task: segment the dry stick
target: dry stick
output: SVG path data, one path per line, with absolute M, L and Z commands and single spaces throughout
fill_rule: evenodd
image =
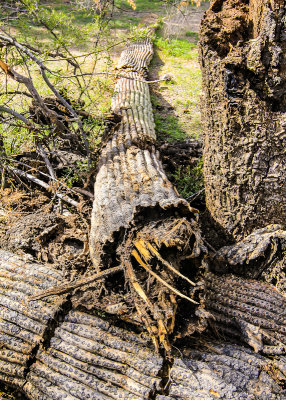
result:
M 56 180 L 56 176 L 53 168 L 50 162 L 44 149 L 41 144 L 37 144 L 39 145 L 37 146 L 41 155 L 45 162 L 51 177 L 54 180 Z
M 113 274 L 123 270 L 123 266 L 117 266 L 100 272 L 94 275 L 84 278 L 80 279 L 73 283 L 69 283 L 63 284 L 45 291 L 39 294 L 28 297 L 28 301 L 32 301 L 55 295 L 59 295 L 67 293 L 73 290 L 83 286 L 88 285 L 102 278 Z
M 75 194 L 76 195 L 80 194 L 79 193 L 87 196 L 91 198 L 94 198 L 94 196 L 89 192 L 80 188 L 71 188 L 66 184 L 55 178 L 54 177 L 54 181 L 58 183 L 59 185 L 64 187 L 67 190 Z M 43 172 L 28 164 L 9 157 L 4 157 L 8 160 L 24 166 L 32 170 L 37 170 L 37 173 L 50 179 L 51 177 L 50 175 Z
M 39 151 L 41 155 L 44 160 L 48 170 L 53 181 L 57 180 L 56 177 L 56 175 L 48 157 L 44 149 L 41 144 L 38 144 L 37 146 Z M 61 215 L 62 213 L 62 201 L 63 200 L 59 199 L 59 208 Z M 54 193 L 57 194 L 57 192 Z
M 70 78 L 86 76 L 101 75 L 109 75 L 114 76 L 117 78 L 123 78 L 131 80 L 149 84 L 156 83 L 160 82 L 167 81 L 167 79 L 160 79 L 149 81 L 126 76 L 127 75 L 122 75 L 117 73 L 107 72 L 109 71 L 100 72 L 86 73 L 71 75 L 61 75 L 49 70 L 49 72 L 53 75 L 57 77 L 64 78 Z
M 174 273 L 180 277 L 185 280 L 192 285 L 195 286 L 196 284 L 185 276 L 185 275 L 182 274 L 161 256 L 159 252 L 148 242 L 147 241 L 147 245 L 150 250 L 162 263 Z
M 139 255 L 135 249 L 134 251 L 133 249 L 132 254 L 138 262 L 140 266 L 141 266 L 148 272 L 152 275 L 160 282 L 169 289 L 177 295 L 195 304 L 200 304 L 189 297 L 185 295 L 179 291 L 169 284 L 157 274 L 142 261 Z
M 26 118 L 21 114 L 9 108 L 2 106 L 0 106 L 0 111 L 7 113 L 15 117 L 28 125 L 29 127 L 34 128 L 34 126 L 36 130 L 36 127 Z
M 7 36 L 7 34 L 0 26 L 0 30 L 6 34 L 4 35 L 0 35 L 0 39 L 1 39 L 13 45 L 18 49 L 22 51 L 26 54 L 40 67 L 40 71 L 43 78 L 45 82 L 55 95 L 65 107 L 69 110 L 72 115 L 77 121 L 80 132 L 87 152 L 88 158 L 88 163 L 90 166 L 91 160 L 90 151 L 88 141 L 84 132 L 81 121 L 76 112 L 71 106 L 60 94 L 51 83 L 47 77 L 45 71 L 52 73 L 54 72 L 45 66 L 39 59 L 26 48 L 15 40 L 14 38 Z M 28 78 L 26 78 L 26 82 L 24 82 L 31 93 L 33 92 L 30 90 L 35 88 L 31 87 L 31 80 L 27 81 Z M 47 108 L 43 102 L 41 98 L 37 100 L 44 110 Z M 15 75 L 15 71 L 11 71 L 14 75 Z M 16 74 L 22 78 L 22 76 L 16 73 Z M 30 87 L 27 86 L 27 82 L 30 86 Z M 38 95 L 37 91 L 35 94 Z
M 8 166 L 7 168 L 12 171 L 15 175 L 21 176 L 29 180 L 46 189 L 47 190 L 51 190 L 51 189 L 50 185 L 37 178 L 30 174 L 14 167 Z M 80 203 L 65 195 L 60 193 L 55 193 L 56 196 L 67 203 L 68 203 L 78 208 L 80 204 Z

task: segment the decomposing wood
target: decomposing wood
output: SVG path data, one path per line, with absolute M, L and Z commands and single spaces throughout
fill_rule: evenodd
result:
M 44 188 L 49 191 L 53 191 L 53 187 L 47 183 L 22 170 L 19 169 L 8 165 L 7 169 L 14 173 L 15 175 L 20 176 L 29 180 Z M 59 193 L 55 190 L 55 196 L 64 201 L 72 205 L 73 206 L 78 208 L 80 205 L 80 203 L 74 200 L 65 194 Z
M 24 257 L 0 250 L 0 287 L 6 291 L 0 294 L 0 380 L 20 388 L 32 399 L 62 399 L 67 398 L 86 399 L 147 399 L 152 392 L 159 387 L 160 380 L 157 376 L 162 367 L 163 359 L 152 351 L 148 339 L 113 326 L 108 322 L 86 313 L 71 311 L 71 303 L 68 297 L 35 300 L 39 292 L 57 284 L 62 278 L 61 273 L 47 266 L 37 264 Z M 34 296 L 33 302 L 30 297 Z
M 237 240 L 249 234 L 256 228 L 261 228 L 270 223 L 285 224 L 286 196 L 285 176 L 286 148 L 286 99 L 285 95 L 286 81 L 286 67 L 285 4 L 280 0 L 252 0 L 248 1 L 228 0 L 217 0 L 212 2 L 202 21 L 200 31 L 200 53 L 203 83 L 202 110 L 202 120 L 204 127 L 204 176 L 207 207 L 216 221 Z
M 196 219 L 197 211 L 189 206 L 186 200 L 182 199 L 168 179 L 163 169 L 158 151 L 155 146 L 155 135 L 153 115 L 148 84 L 142 78 L 146 78 L 149 63 L 153 54 L 152 43 L 148 39 L 145 42 L 130 44 L 123 51 L 117 67 L 119 76 L 111 106 L 113 113 L 122 117 L 104 139 L 95 184 L 90 239 L 91 256 L 96 269 L 110 268 L 117 258 L 125 270 L 125 283 L 121 283 L 133 294 L 132 304 L 128 304 L 129 314 L 136 320 L 143 320 L 157 347 L 162 343 L 169 351 L 168 335 L 172 333 L 177 305 L 176 295 L 196 303 L 193 299 L 176 289 L 176 279 L 180 274 L 180 260 L 189 252 L 195 258 L 199 257 L 204 249 Z
M 199 400 L 224 399 L 235 400 L 262 399 L 281 400 L 285 399 L 285 390 L 281 389 L 281 385 L 285 380 L 285 357 L 283 357 L 272 360 L 257 354 L 246 348 L 238 345 L 215 343 L 203 350 L 190 350 L 187 357 L 180 359 L 175 359 L 173 366 L 170 372 L 170 386 L 168 396 L 157 396 L 155 400 Z
M 277 284 L 271 272 L 274 267 L 280 271 L 279 280 L 285 270 L 280 265 L 285 258 L 285 232 L 282 226 L 272 225 L 256 231 L 238 243 L 222 248 L 207 259 L 197 220 L 197 211 L 189 207 L 187 201 L 181 199 L 165 175 L 155 144 L 155 133 L 148 84 L 144 82 L 152 52 L 152 44 L 148 41 L 126 46 L 119 63 L 119 75 L 112 104 L 112 111 L 121 117 L 103 139 L 96 180 L 90 239 L 91 255 L 94 266 L 89 269 L 89 273 L 67 284 L 61 271 L 20 256 L 0 250 L 0 287 L 6 290 L 0 296 L 0 380 L 20 389 L 30 400 L 78 399 L 183 400 L 234 399 L 285 400 L 286 365 L 285 354 L 286 332 L 284 295 L 271 284 L 259 281 L 268 278 L 269 282 Z M 182 348 L 182 358 L 176 358 L 172 349 L 171 334 L 176 333 L 180 341 L 185 339 L 175 327 L 177 309 L 180 305 L 180 300 L 189 307 L 180 311 L 180 316 L 188 325 L 188 333 L 206 331 L 207 321 L 217 336 L 217 343 L 206 334 L 204 340 L 205 348 L 189 349 Z M 213 1 L 212 10 L 218 13 L 224 2 Z M 238 347 L 237 343 L 245 342 L 249 347 Z
M 234 344 L 219 342 L 204 343 L 206 347 L 187 350 L 180 359 L 175 357 L 171 362 L 156 353 L 148 335 L 144 332 L 140 335 L 109 321 L 110 317 L 103 317 L 73 308 L 70 296 L 55 297 L 44 300 L 29 301 L 30 298 L 53 286 L 62 280 L 62 274 L 50 266 L 32 262 L 31 257 L 15 255 L 0 249 L 0 285 L 3 290 L 0 295 L 0 381 L 9 383 L 20 390 L 31 400 L 95 399 L 164 400 L 202 399 L 206 400 L 218 398 L 229 399 L 283 399 L 285 394 L 282 388 L 286 379 L 286 358 L 281 356 L 270 359 L 251 350 Z M 250 298 L 250 292 L 245 292 L 245 285 L 216 277 L 210 274 L 208 278 L 209 291 L 213 292 L 215 288 L 227 298 L 230 293 L 223 288 L 231 286 L 232 296 L 240 296 L 243 289 L 246 300 Z M 284 312 L 285 298 L 276 292 L 273 305 Z M 260 292 L 260 298 L 268 291 L 257 281 L 256 294 Z M 255 318 L 255 309 L 249 311 Z M 263 299 L 269 300 L 269 295 Z
M 237 337 L 239 340 L 244 341 L 257 352 L 260 351 L 266 354 L 285 354 L 286 348 L 286 315 L 285 311 L 286 303 L 286 297 L 282 296 L 272 285 L 254 280 L 246 280 L 233 275 L 224 275 L 220 277 L 210 273 L 205 275 L 206 285 L 206 293 L 205 306 L 208 311 L 210 311 L 214 319 L 213 323 L 218 331 L 229 337 Z

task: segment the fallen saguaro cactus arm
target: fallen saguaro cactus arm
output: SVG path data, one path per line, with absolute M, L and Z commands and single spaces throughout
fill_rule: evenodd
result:
M 72 303 L 69 297 L 51 298 L 44 300 L 29 301 L 30 297 L 59 283 L 62 279 L 61 273 L 50 267 L 33 262 L 26 257 L 18 256 L 0 249 L 0 285 L 1 289 L 0 300 L 0 381 L 10 384 L 22 391 L 32 400 L 76 399 L 118 399 L 141 400 L 146 399 L 159 388 L 161 380 L 158 376 L 163 364 L 163 359 L 154 353 L 148 339 L 114 326 L 107 321 L 85 313 L 71 310 Z
M 243 279 L 233 275 L 224 275 L 220 277 L 210 273 L 205 274 L 206 284 L 206 296 L 205 307 L 213 316 L 211 323 L 219 334 L 223 334 L 226 337 L 231 337 L 245 342 L 257 352 L 262 352 L 265 354 L 285 354 L 286 348 L 286 297 L 279 293 L 274 286 L 267 283 L 251 280 Z
M 37 294 L 43 290 L 45 290 L 61 281 L 62 277 L 60 272 L 39 264 L 34 263 L 25 258 L 14 255 L 12 253 L 0 250 L 0 286 L 1 290 L 0 295 L 0 380 L 20 387 L 24 384 L 29 367 L 39 346 L 45 339 L 61 307 L 66 307 L 66 298 L 61 298 L 36 301 L 31 304 L 27 303 L 28 296 Z
M 224 344 L 212 343 L 211 346 L 198 350 L 190 350 L 184 358 L 175 360 L 170 372 L 170 384 L 168 396 L 157 396 L 156 400 L 180 400 L 184 399 L 193 400 L 197 400 L 222 399 L 227 400 L 268 399 L 283 400 L 285 397 L 285 391 L 282 387 L 285 382 L 285 356 L 279 359 L 271 360 L 258 354 L 253 353 L 250 349 L 232 344 Z
M 103 318 L 96 314 L 74 309 L 70 298 L 41 300 L 28 302 L 30 296 L 48 288 L 61 280 L 61 274 L 49 266 L 35 263 L 25 257 L 0 250 L 0 286 L 5 289 L 0 296 L 0 382 L 7 382 L 23 393 L 31 400 L 80 400 L 89 398 L 95 400 L 173 400 L 246 399 L 254 398 L 258 400 L 270 399 L 281 400 L 286 397 L 284 389 L 286 373 L 286 364 L 284 356 L 268 358 L 256 353 L 250 349 L 232 344 L 216 343 L 205 337 L 203 343 L 207 347 L 196 349 L 184 347 L 181 359 L 167 360 L 156 353 L 147 334 L 137 334 L 131 329 L 119 327 L 123 321 L 111 322 L 109 316 Z M 233 291 L 239 293 L 238 285 L 233 285 Z
M 148 66 L 153 54 L 152 42 L 148 39 L 143 42 L 129 44 L 123 51 L 117 68 L 119 77 L 117 81 L 111 107 L 113 112 L 120 117 L 120 122 L 109 131 L 103 141 L 94 191 L 95 195 L 94 199 L 91 224 L 90 245 L 92 260 L 97 270 L 109 268 L 116 262 L 120 262 L 124 270 L 124 277 L 118 278 L 115 284 L 109 284 L 108 289 L 114 294 L 118 285 L 125 288 L 131 295 L 127 305 L 129 318 L 145 324 L 157 349 L 161 343 L 169 351 L 168 335 L 173 332 L 178 296 L 196 304 L 195 300 L 183 293 L 176 287 L 178 277 L 192 286 L 195 275 L 190 279 L 183 277 L 180 271 L 180 262 L 185 256 L 199 257 L 204 249 L 196 219 L 197 211 L 191 208 L 187 202 L 180 197 L 164 172 L 156 146 L 153 115 L 148 83 L 143 82 L 147 76 Z

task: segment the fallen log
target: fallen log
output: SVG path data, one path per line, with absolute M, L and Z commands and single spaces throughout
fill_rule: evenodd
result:
M 244 347 L 218 342 L 205 343 L 206 347 L 202 348 L 184 350 L 182 358 L 167 359 L 157 354 L 146 333 L 136 334 L 133 329 L 121 328 L 122 320 L 112 321 L 111 315 L 103 317 L 83 310 L 73 309 L 71 296 L 54 297 L 46 300 L 31 300 L 31 296 L 35 295 L 62 280 L 61 273 L 50 266 L 36 263 L 26 256 L 18 256 L 0 249 L 0 285 L 3 290 L 0 296 L 0 381 L 8 383 L 19 389 L 31 400 L 78 399 L 128 399 L 132 400 L 209 399 L 221 398 L 226 399 L 283 399 L 284 393 L 282 389 L 286 378 L 286 368 L 285 357 L 281 356 L 269 359 Z M 228 295 L 224 289 L 227 283 L 213 275 L 208 282 L 208 291 L 212 292 L 217 290 L 228 299 Z M 284 311 L 285 298 L 276 291 L 275 296 L 279 311 Z M 239 296 L 243 285 L 232 284 L 232 294 Z M 260 282 L 255 282 L 261 289 L 261 296 L 266 292 Z M 255 318 L 255 309 L 249 311 Z M 278 320 L 280 315 L 272 316 Z M 250 283 L 245 282 L 245 288 Z
M 179 277 L 194 286 L 196 271 L 192 277 L 184 277 L 180 272 L 180 262 L 186 256 L 198 258 L 203 254 L 204 248 L 197 223 L 197 211 L 189 206 L 186 200 L 182 199 L 168 179 L 163 169 L 159 153 L 156 149 L 153 115 L 148 84 L 145 80 L 147 76 L 148 66 L 153 54 L 152 42 L 147 40 L 144 42 L 131 44 L 123 50 L 117 69 L 119 77 L 116 84 L 111 106 L 113 113 L 120 117 L 119 122 L 104 137 L 94 191 L 94 199 L 91 223 L 90 242 L 91 256 L 96 270 L 106 269 L 117 263 L 121 264 L 124 270 L 124 277 L 119 278 L 109 289 L 116 292 L 118 284 L 131 294 L 129 302 L 125 300 L 128 310 L 128 318 L 145 323 L 157 349 L 162 343 L 166 350 L 170 351 L 168 336 L 173 332 L 178 296 L 187 299 L 195 304 L 197 302 L 176 288 L 176 279 Z

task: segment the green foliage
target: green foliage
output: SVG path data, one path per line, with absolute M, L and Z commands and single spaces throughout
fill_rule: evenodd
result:
M 159 140 L 166 140 L 170 142 L 176 141 L 185 140 L 187 136 L 186 133 L 181 127 L 178 120 L 179 119 L 174 116 L 168 115 L 162 115 L 156 112 L 154 115 L 156 133 Z
M 162 7 L 162 1 L 160 0 L 135 0 L 136 8 L 136 10 L 141 11 L 154 11 L 152 12 L 159 11 Z M 127 0 L 115 0 L 115 6 L 116 6 L 122 9 L 123 8 L 127 9 L 131 7 Z
M 31 150 L 34 146 L 34 142 L 35 134 L 29 130 L 25 128 L 16 126 L 11 126 L 7 129 L 5 129 L 5 125 L 1 128 L 3 128 L 3 133 L 0 129 L 0 134 L 2 133 L 4 148 L 5 154 L 9 156 L 17 154 L 21 152 Z
M 172 175 L 174 179 L 176 188 L 182 197 L 187 198 L 192 195 L 196 193 L 204 187 L 203 174 L 203 162 L 201 158 L 197 165 L 192 168 L 189 166 L 186 168 L 178 168 Z
M 81 161 L 77 161 L 74 163 L 76 164 L 71 167 L 67 167 L 62 170 L 62 173 L 64 177 L 65 184 L 72 188 L 74 186 L 76 186 L 82 184 L 83 179 L 86 175 L 90 169 L 90 168 L 87 163 L 87 160 L 83 160 Z
M 193 58 L 191 51 L 192 50 L 196 47 L 196 44 L 189 41 L 185 39 L 165 39 L 160 36 L 156 38 L 155 43 L 158 48 L 163 51 L 166 55 L 174 57 L 180 57 L 180 58 L 188 60 Z
M 128 36 L 128 40 L 131 42 L 136 42 L 143 41 L 147 39 L 149 39 L 153 41 L 155 39 L 155 35 L 154 34 L 148 27 L 137 26 L 133 26 L 130 28 L 130 32 Z
M 185 34 L 186 37 L 191 38 L 194 42 L 195 43 L 197 44 L 199 39 L 199 36 L 197 32 L 187 31 Z
M 27 11 L 19 15 L 19 18 L 15 19 L 13 23 L 18 32 L 17 37 L 18 41 L 22 40 L 33 45 L 37 44 L 38 47 L 44 47 L 47 51 L 50 49 L 61 51 L 66 50 L 71 46 L 83 46 L 90 42 L 90 39 L 100 32 L 104 34 L 103 26 L 105 23 L 102 17 L 89 10 L 80 10 L 73 4 L 64 4 L 58 1 L 54 3 L 46 3 L 42 5 L 36 0 L 22 0 L 21 4 L 23 4 Z

